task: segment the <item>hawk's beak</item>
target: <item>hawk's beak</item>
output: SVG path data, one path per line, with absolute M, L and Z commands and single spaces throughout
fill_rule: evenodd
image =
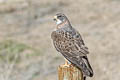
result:
M 53 20 L 56 21 L 57 21 L 57 16 L 54 16 Z

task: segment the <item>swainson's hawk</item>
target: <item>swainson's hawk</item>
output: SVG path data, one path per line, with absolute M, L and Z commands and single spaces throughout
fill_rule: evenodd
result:
M 58 15 L 57 13 L 55 17 L 54 15 L 54 21 L 56 21 L 57 26 L 55 30 L 52 32 L 51 37 L 53 41 L 55 47 L 57 51 L 61 53 L 65 58 L 79 69 L 82 70 L 84 77 L 88 76 L 91 77 L 93 76 L 93 71 L 91 67 L 87 58 L 87 54 L 89 53 L 88 49 L 85 45 L 83 40 L 82 40 L 81 36 L 78 31 L 73 28 L 70 23 L 68 19 L 64 14 L 60 13 L 58 13 Z

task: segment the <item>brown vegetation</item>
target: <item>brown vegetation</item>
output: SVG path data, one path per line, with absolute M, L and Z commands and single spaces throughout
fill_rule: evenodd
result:
M 90 53 L 88 56 L 91 64 L 93 68 L 95 74 L 92 80 L 119 80 L 120 72 L 119 67 L 120 69 L 120 59 L 119 61 L 120 55 L 120 48 L 119 50 L 120 37 L 119 33 L 120 27 L 120 1 L 118 0 L 0 0 L 0 80 L 56 80 L 57 78 L 57 68 L 60 64 L 64 63 L 64 60 L 62 56 L 54 49 L 50 35 L 52 31 L 55 27 L 55 24 L 52 19 L 54 15 L 58 12 L 62 12 L 66 14 L 74 27 L 80 32 L 83 37 L 84 40 L 89 49 Z M 89 77 L 88 80 L 91 80 Z

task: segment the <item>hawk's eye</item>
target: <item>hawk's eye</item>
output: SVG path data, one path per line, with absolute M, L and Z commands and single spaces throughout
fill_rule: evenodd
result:
M 60 15 L 56 17 L 58 17 L 59 18 L 63 16 Z

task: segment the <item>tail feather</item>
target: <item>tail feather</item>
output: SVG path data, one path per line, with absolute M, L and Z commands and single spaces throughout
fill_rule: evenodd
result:
M 92 67 L 91 67 L 87 58 L 87 56 L 79 56 L 79 58 L 77 57 L 69 57 L 68 55 L 64 54 L 62 54 L 66 59 L 79 69 L 83 72 L 83 75 L 91 77 L 93 76 L 93 72 Z
M 86 56 L 84 58 L 83 56 L 81 60 L 80 58 L 79 65 L 78 63 L 77 67 L 82 70 L 84 75 L 91 77 L 93 76 L 93 71 L 91 65 L 90 65 L 88 60 Z

